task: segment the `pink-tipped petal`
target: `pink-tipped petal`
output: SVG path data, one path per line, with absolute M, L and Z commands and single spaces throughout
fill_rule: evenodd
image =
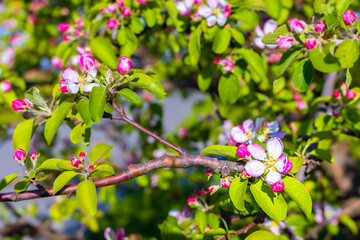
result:
M 214 15 L 212 15 L 206 18 L 207 22 L 207 24 L 210 28 L 211 27 L 215 25 L 217 21 L 217 17 Z
M 206 18 L 212 15 L 212 9 L 209 7 L 205 5 L 201 5 L 198 9 L 197 13 L 202 17 Z
M 247 149 L 250 153 L 253 158 L 257 160 L 261 160 L 265 161 L 266 159 L 266 153 L 264 149 L 258 144 L 252 144 L 248 146 Z
M 278 26 L 278 24 L 272 19 L 270 19 L 266 21 L 264 25 L 264 34 L 270 33 L 274 33 L 273 32 Z
M 217 22 L 219 26 L 223 26 L 225 25 L 227 21 L 227 17 L 224 15 L 226 14 L 220 13 L 217 15 Z
M 271 185 L 275 184 L 275 183 L 280 181 L 281 179 L 281 174 L 276 171 L 271 170 L 266 174 L 265 181 Z
M 70 67 L 68 67 L 62 74 L 62 78 L 66 80 L 67 81 L 75 83 L 78 83 L 79 82 L 78 78 L 79 74 L 76 70 Z
M 266 167 L 262 162 L 255 160 L 250 160 L 250 161 L 246 163 L 245 167 L 244 167 L 246 171 L 250 176 L 257 177 L 261 176 L 263 174 Z
M 283 144 L 281 140 L 281 139 L 276 137 L 269 140 L 268 141 L 266 145 L 267 150 L 269 157 L 272 157 L 274 159 L 278 159 L 282 153 L 283 151 Z
M 214 9 L 218 7 L 219 3 L 219 0 L 207 0 L 207 4 L 210 8 Z

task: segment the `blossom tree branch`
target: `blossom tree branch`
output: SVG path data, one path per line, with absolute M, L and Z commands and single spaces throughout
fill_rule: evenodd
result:
M 239 163 L 230 161 L 225 161 L 201 155 L 191 156 L 186 154 L 182 156 L 177 156 L 163 155 L 162 157 L 139 164 L 135 164 L 129 165 L 127 169 L 124 171 L 115 175 L 97 179 L 94 181 L 96 188 L 118 184 L 151 172 L 161 168 L 185 168 L 197 166 L 198 167 L 207 167 L 224 176 L 226 176 L 231 173 L 241 172 L 243 169 L 243 165 Z M 20 193 L 12 192 L 0 194 L 0 202 L 14 201 L 12 202 L 34 199 L 53 196 L 53 188 L 45 188 L 37 190 L 27 191 Z M 76 192 L 78 184 L 74 184 L 72 185 L 67 185 L 55 195 L 70 195 Z

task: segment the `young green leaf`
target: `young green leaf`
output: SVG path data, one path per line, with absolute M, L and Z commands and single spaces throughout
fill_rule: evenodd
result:
M 359 42 L 356 40 L 344 40 L 337 49 L 335 53 L 335 58 L 336 56 L 339 60 L 342 68 L 352 68 L 359 57 Z
M 204 234 L 205 229 L 207 225 L 207 218 L 206 213 L 200 210 L 197 210 L 195 214 L 195 218 L 194 218 L 196 222 L 197 223 L 201 233 Z
M 315 73 L 315 71 L 309 59 L 302 59 L 296 67 L 292 78 L 295 89 L 299 91 L 300 92 L 305 92 L 309 87 L 314 77 Z
M 66 171 L 62 173 L 55 179 L 53 186 L 53 195 L 54 195 L 64 187 L 71 179 L 75 177 L 78 173 L 73 171 Z
M 85 213 L 91 216 L 95 216 L 97 209 L 97 197 L 95 184 L 90 180 L 85 180 L 81 182 L 80 182 L 77 188 L 76 195 L 76 199 L 79 206 Z
M 244 239 L 247 240 L 279 240 L 280 238 L 280 237 L 268 231 L 263 230 L 259 230 L 252 233 Z
M 133 91 L 131 89 L 125 88 L 118 91 L 119 96 L 120 95 L 129 101 L 136 104 L 139 103 L 139 98 L 137 94 Z
M 289 32 L 290 31 L 287 24 L 284 24 L 275 29 L 273 33 L 269 33 L 265 35 L 262 39 L 262 42 L 266 44 L 277 44 L 276 41 L 277 37 L 281 35 L 287 35 Z
M 243 45 L 245 41 L 245 38 L 243 34 L 239 30 L 235 28 L 231 28 L 231 34 L 233 39 L 240 44 Z
M 0 183 L 0 192 L 3 189 L 13 181 L 20 175 L 18 174 L 11 174 L 7 176 L 2 179 Z
M 220 54 L 226 51 L 230 43 L 231 37 L 231 33 L 229 29 L 225 27 L 218 31 L 212 46 L 212 49 L 215 53 Z
M 18 149 L 22 149 L 27 153 L 31 139 L 35 130 L 34 126 L 35 120 L 36 119 L 30 119 L 22 122 L 18 124 L 14 132 L 13 137 L 13 144 L 14 150 Z
M 302 47 L 300 46 L 296 47 L 294 47 L 286 51 L 282 56 L 278 64 L 274 69 L 274 73 L 275 72 L 277 77 L 279 77 L 283 74 L 285 73 L 285 72 L 292 62 L 296 60 L 298 56 L 302 53 Z
M 82 134 L 83 135 L 86 128 L 86 127 L 85 123 L 81 123 L 83 124 L 79 124 L 75 126 L 72 130 L 70 134 L 70 139 L 73 144 L 78 144 L 82 138 Z
M 138 44 L 138 40 L 136 36 L 130 29 L 126 28 L 124 28 L 123 31 L 125 35 L 126 39 L 126 40 L 125 44 L 121 46 L 120 51 L 120 55 L 129 57 L 136 51 Z
M 72 107 L 73 104 L 69 102 L 65 102 L 61 104 L 60 104 L 56 109 L 51 115 L 50 119 L 46 122 L 44 132 L 45 138 L 48 144 L 50 145 L 58 129 L 64 120 L 66 116 Z
M 245 209 L 244 199 L 245 197 L 245 193 L 247 186 L 248 180 L 246 179 L 242 179 L 239 177 L 232 181 L 229 190 L 229 195 L 231 200 L 235 207 L 236 208 L 241 211 L 244 211 Z
M 101 172 L 106 172 L 111 174 L 112 175 L 116 174 L 115 173 L 115 172 L 114 168 L 110 165 L 108 164 L 104 164 L 103 162 L 103 164 L 96 166 L 95 170 Z
M 46 103 L 42 97 L 41 96 L 38 89 L 34 87 L 31 88 L 25 92 L 25 98 L 36 106 L 40 108 L 40 109 L 47 110 L 48 108 Z
M 226 231 L 222 228 L 217 228 L 215 229 L 211 229 L 206 232 L 205 233 L 203 239 L 203 240 L 207 240 L 220 239 L 218 238 L 226 235 Z
M 112 149 L 113 145 L 109 145 L 105 143 L 100 143 L 95 146 L 94 147 L 90 152 L 89 157 L 89 162 L 92 163 L 96 162 L 98 160 L 104 156 Z
M 202 156 L 203 155 L 220 156 L 224 156 L 236 159 L 240 157 L 237 155 L 237 147 L 233 146 L 215 145 L 210 145 L 212 146 L 208 146 L 201 151 Z
M 200 25 L 197 29 L 190 34 L 189 42 L 188 47 L 189 54 L 190 60 L 191 65 L 196 66 L 199 61 L 201 53 L 201 45 L 200 40 L 201 34 L 201 30 Z
M 91 117 L 91 115 L 89 111 L 89 100 L 85 99 L 82 99 L 78 102 L 77 107 L 78 111 L 82 119 L 86 124 L 88 127 L 92 126 L 94 122 L 93 121 Z
M 118 59 L 115 54 L 115 52 L 109 40 L 103 37 L 99 36 L 99 37 L 92 38 L 89 43 L 91 50 L 100 61 L 111 68 L 111 69 L 116 70 L 117 67 Z
M 98 87 L 93 87 L 93 88 L 90 94 L 89 106 L 89 110 L 90 114 L 94 120 L 95 122 L 99 123 L 102 119 L 105 108 L 107 94 L 107 90 L 106 88 Z
M 321 72 L 327 73 L 336 72 L 340 70 L 340 64 L 337 58 L 333 56 L 329 53 L 325 54 L 319 49 L 315 48 L 310 50 L 309 55 L 312 64 L 315 69 Z
M 20 181 L 15 184 L 14 189 L 16 193 L 18 193 L 26 191 L 30 184 L 29 178 L 27 177 L 23 177 Z
M 303 184 L 293 177 L 285 176 L 282 180 L 285 186 L 284 190 L 288 193 L 290 197 L 294 200 L 307 217 L 310 218 L 312 209 L 312 200 L 309 193 L 306 189 Z
M 210 86 L 213 78 L 212 71 L 212 65 L 209 64 L 204 68 L 201 70 L 197 77 L 197 81 L 200 91 L 205 92 Z
M 255 52 L 253 50 L 241 48 L 237 52 L 242 55 L 242 56 L 251 67 L 252 71 L 254 71 L 256 75 L 258 75 L 261 80 L 264 81 L 267 79 L 267 66 L 264 62 L 262 58 Z
M 70 161 L 68 160 L 59 159 L 55 158 L 51 158 L 44 161 L 39 167 L 40 170 L 58 170 L 66 168 L 65 170 L 74 170 L 76 169 L 72 166 Z M 60 167 L 61 165 L 61 169 Z
M 282 195 L 280 194 L 279 193 L 277 197 L 271 187 L 267 185 L 261 180 L 260 180 L 255 183 L 250 185 L 250 190 L 255 199 L 257 203 L 266 214 L 273 219 L 278 222 L 285 220 L 287 212 L 287 205 Z
M 220 98 L 225 104 L 232 104 L 236 102 L 240 95 L 240 93 L 241 87 L 240 82 L 236 76 L 232 74 L 229 76 L 222 76 L 220 79 L 218 86 L 218 90 Z
M 134 73 L 130 78 L 130 82 L 125 85 L 127 85 L 132 88 L 141 88 L 146 89 L 154 94 L 157 98 L 162 99 L 166 98 L 168 96 L 160 82 L 152 77 L 147 75 L 143 73 Z

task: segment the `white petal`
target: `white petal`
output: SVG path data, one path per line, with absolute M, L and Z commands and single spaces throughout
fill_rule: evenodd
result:
M 216 24 L 217 20 L 216 16 L 214 15 L 210 15 L 212 16 L 207 17 L 207 25 L 210 27 L 214 26 Z
M 219 0 L 207 0 L 207 5 L 211 8 L 213 9 L 218 7 L 217 6 L 219 5 Z
M 271 185 L 276 183 L 277 182 L 281 180 L 281 174 L 276 171 L 270 170 L 266 175 L 265 181 Z
M 84 88 L 84 92 L 91 92 L 92 88 L 96 86 L 100 86 L 100 84 L 96 83 L 89 83 L 91 84 L 86 84 Z
M 67 90 L 69 93 L 76 94 L 79 92 L 79 85 L 76 84 L 71 82 L 66 82 Z
M 264 32 L 265 34 L 269 33 L 273 33 L 273 32 L 278 26 L 276 22 L 277 21 L 272 20 L 274 19 L 269 19 L 264 25 Z
M 261 117 L 257 117 L 259 118 L 256 118 L 255 123 L 255 129 L 258 130 L 262 130 L 262 125 L 265 118 Z
M 220 11 L 224 12 L 225 10 L 226 5 L 228 5 L 227 1 L 225 0 L 219 0 L 219 7 Z
M 234 127 L 234 129 L 233 127 L 230 133 L 231 138 L 236 142 L 238 143 L 242 143 L 246 142 L 249 138 L 245 135 L 244 131 L 242 130 L 238 127 Z
M 193 6 L 195 0 L 184 0 L 185 6 L 188 10 L 191 10 Z
M 278 159 L 281 154 L 282 154 L 283 150 L 283 144 L 279 137 L 278 139 L 277 137 L 269 140 L 268 141 L 266 145 L 267 150 L 269 157 L 272 157 L 274 159 Z
M 251 133 L 254 129 L 254 124 L 253 120 L 249 119 L 248 119 L 244 121 L 242 125 L 247 133 L 249 130 Z
M 257 35 L 257 36 L 261 37 L 264 36 L 264 32 L 263 31 L 259 25 L 257 25 L 254 30 Z
M 88 72 L 88 73 L 87 77 L 86 82 L 92 82 L 96 76 L 97 74 L 97 70 L 94 68 L 90 68 Z
M 206 5 L 201 5 L 198 9 L 198 11 L 197 11 L 199 15 L 205 18 L 210 17 L 208 16 L 212 15 L 212 9 Z
M 79 73 L 74 69 L 70 67 L 68 67 L 62 74 L 62 78 L 66 80 L 66 81 L 75 82 L 73 83 L 78 83 L 79 81 L 77 77 L 79 76 Z
M 250 160 L 250 161 L 246 163 L 245 167 L 244 167 L 246 171 L 250 176 L 257 177 L 261 176 L 263 174 L 266 167 L 262 162 L 255 160 Z
M 261 49 L 264 49 L 265 48 L 265 44 L 262 42 L 262 38 L 258 37 L 259 38 L 254 38 L 254 42 L 255 46 Z
M 227 17 L 222 13 L 219 13 L 217 16 L 217 21 L 218 25 L 223 26 L 225 25 L 227 21 Z
M 258 144 L 251 144 L 248 146 L 248 150 L 254 159 L 261 160 L 266 160 L 266 153 L 264 149 Z

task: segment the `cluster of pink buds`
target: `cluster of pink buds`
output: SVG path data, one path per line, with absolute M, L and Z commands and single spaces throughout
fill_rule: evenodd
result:
M 109 227 L 107 228 L 106 228 L 104 232 L 104 236 L 106 240 L 129 240 L 129 239 L 125 234 L 125 230 L 122 228 L 117 229 L 116 233 Z
M 62 67 L 63 69 L 63 63 L 62 59 L 61 59 L 56 56 L 55 56 L 51 59 L 51 63 L 53 67 L 61 69 Z
M 195 196 L 201 196 L 206 195 L 207 192 L 203 189 L 201 190 L 196 189 L 194 192 Z
M 351 89 L 347 89 L 347 87 L 345 83 L 344 82 L 340 84 L 340 91 L 336 90 L 333 93 L 333 97 L 338 98 L 340 98 L 342 94 L 343 95 L 348 99 L 352 99 L 356 97 L 357 96 L 356 92 Z
M 18 149 L 14 151 L 13 156 L 14 160 L 18 161 L 23 166 L 26 159 L 27 154 L 26 153 L 23 149 Z M 35 152 L 31 152 L 30 157 L 31 163 L 32 161 L 33 166 L 35 166 L 38 158 L 41 155 Z
M 100 13 L 98 17 L 97 18 L 101 17 L 103 13 L 104 14 L 108 13 L 111 14 L 115 14 L 113 18 L 112 16 L 107 22 L 107 28 L 111 30 L 116 29 L 118 25 L 118 22 L 116 18 L 118 15 L 121 15 L 126 18 L 130 16 L 131 15 L 131 11 L 129 7 L 125 7 L 125 5 L 124 1 L 120 0 L 119 0 L 115 3 L 109 3 L 107 8 L 100 8 Z M 142 1 L 140 2 L 145 2 L 146 4 L 146 1 Z
M 303 100 L 300 98 L 302 97 L 300 93 L 296 92 L 295 94 L 294 92 L 293 98 L 296 102 L 296 109 L 301 110 L 299 111 L 306 109 L 307 107 L 307 103 Z
M 7 92 L 11 91 L 12 87 L 12 83 L 11 82 L 7 80 L 2 80 L 4 81 L 0 82 L 0 90 L 3 92 Z
M 222 66 L 224 71 L 227 72 L 233 72 L 234 68 L 235 68 L 235 64 L 234 64 L 233 60 L 229 59 L 215 59 L 214 62 L 214 64 L 218 64 Z
M 17 99 L 13 101 L 12 102 L 12 107 L 14 111 L 21 112 L 25 111 L 30 108 L 33 108 L 34 106 L 31 102 L 26 99 L 25 100 L 21 99 Z
M 128 74 L 131 71 L 132 67 L 132 62 L 128 57 L 124 56 L 122 56 L 119 61 L 118 64 L 117 68 L 118 72 L 122 75 Z
M 81 36 L 83 32 L 84 22 L 82 19 L 77 19 L 75 24 L 73 25 L 71 25 L 65 22 L 59 24 L 58 29 L 59 32 L 63 34 L 63 40 L 65 41 L 69 41 L 80 37 Z
M 82 163 L 82 161 L 74 157 L 74 158 L 71 159 L 71 165 L 76 168 L 78 168 Z

